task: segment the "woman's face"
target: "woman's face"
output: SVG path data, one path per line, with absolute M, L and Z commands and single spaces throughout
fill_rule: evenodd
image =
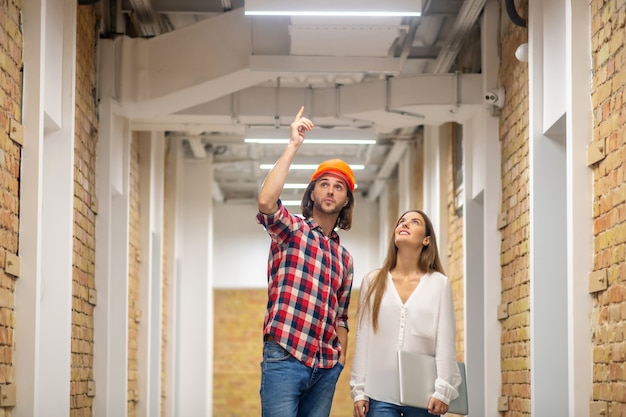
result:
M 407 212 L 398 221 L 395 231 L 395 240 L 396 246 L 403 242 L 411 243 L 420 246 L 427 246 L 429 243 L 430 237 L 426 235 L 426 224 L 422 215 L 417 212 Z

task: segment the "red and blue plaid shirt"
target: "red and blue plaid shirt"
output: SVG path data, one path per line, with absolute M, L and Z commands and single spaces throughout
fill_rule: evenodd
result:
M 257 216 L 258 222 L 265 227 L 272 240 L 268 263 L 268 302 L 264 325 L 264 335 L 272 335 L 276 341 L 292 355 L 311 368 L 317 356 L 319 368 L 331 368 L 337 363 L 341 349 L 336 330 L 338 326 L 348 328 L 348 308 L 353 277 L 353 261 L 348 251 L 340 245 L 339 236 L 334 230 L 328 239 L 316 221 L 291 215 L 279 200 L 279 210 L 270 216 L 259 212 Z

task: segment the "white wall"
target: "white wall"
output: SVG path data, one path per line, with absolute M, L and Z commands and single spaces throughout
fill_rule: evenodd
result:
M 214 240 L 215 244 L 213 270 L 214 288 L 267 288 L 267 262 L 270 244 L 270 239 L 262 226 L 257 223 L 256 218 L 257 209 L 256 204 L 240 204 L 214 203 Z M 379 267 L 383 263 L 378 254 L 378 204 L 369 202 L 357 196 L 356 205 L 353 218 L 352 229 L 348 231 L 339 231 L 341 242 L 352 254 L 354 261 L 354 287 L 359 287 L 363 276 L 372 269 Z M 287 207 L 294 213 L 299 213 L 299 207 Z

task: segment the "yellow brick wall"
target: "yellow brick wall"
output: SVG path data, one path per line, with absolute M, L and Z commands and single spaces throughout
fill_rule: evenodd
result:
M 447 198 L 448 242 L 447 255 L 448 253 L 448 270 L 445 271 L 450 281 L 453 294 L 453 299 L 455 311 L 456 325 L 456 342 L 457 360 L 464 360 L 464 332 L 465 328 L 464 321 L 464 248 L 463 237 L 464 219 L 462 215 L 457 215 L 457 209 L 455 199 L 455 192 L 453 180 L 453 148 L 455 132 L 456 129 L 452 123 L 448 123 L 442 130 L 447 140 L 448 145 L 447 178 Z M 442 248 L 439 248 L 441 253 Z
M 508 96 L 499 118 L 499 132 L 501 144 L 502 208 L 507 216 L 506 226 L 501 231 L 501 303 L 508 303 L 508 317 L 501 321 L 501 374 L 502 380 L 501 395 L 508 397 L 509 410 L 502 415 L 516 417 L 530 415 L 530 352 L 529 257 L 529 190 L 528 185 L 529 171 L 528 94 L 528 65 L 517 61 L 514 55 L 515 49 L 522 43 L 527 41 L 527 30 L 513 25 L 506 15 L 502 15 L 500 80 Z M 518 12 L 523 15 L 526 9 L 518 6 Z M 494 409 L 497 404 L 488 404 L 488 408 Z
M 15 371 L 13 367 L 13 353 L 15 348 L 13 334 L 15 327 L 14 307 L 15 303 L 15 277 L 5 272 L 6 255 L 16 255 L 18 251 L 19 215 L 19 186 L 21 147 L 9 137 L 11 119 L 21 123 L 22 89 L 22 35 L 20 21 L 22 1 L 0 1 L 0 74 L 3 83 L 0 83 L 0 385 L 15 384 Z M 5 410 L 0 408 L 0 415 L 4 415 Z M 11 416 L 10 408 L 5 415 Z
M 625 109 L 626 88 L 626 63 L 624 50 L 625 22 L 626 7 L 624 1 L 609 1 L 591 0 L 591 33 L 592 71 L 591 101 L 593 112 L 593 141 L 606 143 L 606 158 L 593 166 L 593 270 L 606 272 L 608 279 L 608 289 L 593 294 L 592 333 L 593 380 L 592 400 L 609 402 L 608 417 L 626 415 L 626 375 L 624 371 L 625 351 L 624 328 L 626 313 L 626 187 L 625 175 L 626 147 L 626 114 Z
M 138 330 L 141 313 L 138 303 L 139 289 L 139 269 L 141 260 L 140 245 L 140 222 L 139 193 L 140 189 L 139 176 L 139 162 L 140 156 L 138 135 L 134 132 L 131 142 L 130 175 L 130 208 L 129 259 L 128 318 L 129 322 L 128 335 L 128 417 L 136 417 L 136 402 L 140 400 L 138 388 Z
M 214 290 L 214 346 L 213 415 L 226 417 L 247 416 L 260 416 L 261 412 L 259 392 L 260 384 L 260 363 L 262 359 L 262 327 L 267 297 L 267 291 L 263 289 L 259 290 Z
M 88 383 L 94 380 L 93 369 L 94 341 L 94 306 L 90 301 L 90 293 L 95 292 L 95 226 L 97 205 L 96 196 L 96 151 L 98 118 L 97 117 L 97 102 L 94 93 L 96 86 L 96 47 L 98 39 L 97 24 L 99 17 L 97 8 L 93 6 L 82 6 L 77 9 L 77 35 L 75 143 L 74 192 L 73 279 L 72 292 L 73 297 L 72 316 L 71 370 L 70 416 L 90 416 L 92 412 L 92 397 L 88 393 Z
M 359 290 L 353 289 L 351 296 L 351 300 L 348 311 L 349 317 L 348 323 L 350 330 L 348 334 L 348 348 L 347 352 L 346 365 L 337 383 L 333 405 L 331 411 L 330 417 L 352 417 L 353 413 L 353 403 L 350 394 L 350 390 L 349 381 L 352 365 L 357 326 L 357 314 L 359 295 Z
M 262 354 L 262 328 L 267 299 L 267 289 L 252 289 L 250 290 L 214 290 L 214 368 L 213 415 L 223 417 L 261 416 L 261 411 L 260 396 L 259 396 Z M 352 401 L 350 397 L 349 380 L 356 327 L 355 314 L 358 302 L 358 291 L 353 291 L 349 314 L 349 325 L 351 329 L 349 335 L 347 365 L 344 369 L 337 384 L 331 417 L 352 417 Z

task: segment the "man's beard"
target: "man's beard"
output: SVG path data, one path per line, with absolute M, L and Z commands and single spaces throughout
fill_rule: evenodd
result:
M 313 201 L 314 209 L 322 213 L 332 215 L 330 214 L 334 214 L 339 215 L 341 211 L 344 208 L 339 205 L 340 204 L 335 203 L 335 206 L 333 208 L 329 208 L 322 203 L 323 202 Z

